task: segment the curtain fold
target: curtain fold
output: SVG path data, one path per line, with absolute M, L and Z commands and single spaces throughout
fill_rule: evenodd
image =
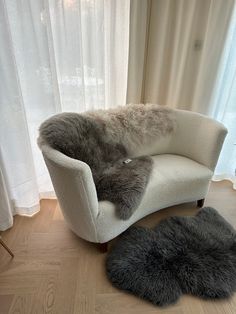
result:
M 205 40 L 202 51 L 202 55 L 196 84 L 192 107 L 192 110 L 201 112 L 210 115 L 212 110 L 212 106 L 215 106 L 215 104 L 211 104 L 211 98 L 213 93 L 222 53 L 226 43 L 227 34 L 230 24 L 232 20 L 232 16 L 235 4 L 235 1 L 228 0 L 227 2 L 219 0 L 211 0 L 209 10 L 209 16 L 205 36 Z
M 131 0 L 130 5 L 130 29 L 129 52 L 128 79 L 127 86 L 127 96 L 126 103 L 138 103 L 142 102 L 143 96 L 143 91 L 145 76 L 146 57 L 148 44 L 148 38 L 150 17 L 151 11 L 151 1 L 149 0 L 139 1 L 135 0 Z
M 15 212 L 21 212 L 24 214 L 30 214 L 34 211 L 38 210 L 37 204 L 39 200 L 37 181 L 35 174 L 35 170 L 31 148 L 29 130 L 27 123 L 27 118 L 25 104 L 23 98 L 23 92 L 18 71 L 16 55 L 14 51 L 13 38 L 10 29 L 10 22 L 7 13 L 6 3 L 0 2 L 0 18 L 1 22 L 0 33 L 0 45 L 5 48 L 0 50 L 0 71 L 1 75 L 0 96 L 0 135 L 1 153 L 0 166 L 2 175 L 7 173 L 7 178 L 2 179 L 3 183 L 0 187 L 2 195 L 7 192 L 5 182 L 8 182 L 9 190 L 11 195 L 4 196 L 5 200 L 11 199 L 14 206 Z M 0 217 L 2 219 L 2 214 Z
M 0 170 L 0 210 L 1 216 L 0 222 L 1 226 L 1 230 L 5 230 L 6 229 L 13 224 L 13 217 L 14 209 L 9 198 L 9 191 L 7 187 L 6 178 L 6 173 L 4 173 L 5 171 L 1 167 L 3 167 L 2 159 L 1 154 L 1 150 L 0 152 L 0 166 L 1 164 Z
M 157 103 L 171 107 L 196 111 L 207 114 L 210 112 L 210 101 L 221 56 L 234 5 L 234 0 L 222 1 L 224 0 L 180 0 L 176 1 L 168 0 L 152 0 L 142 2 L 142 13 L 141 23 L 146 24 L 147 32 L 140 32 L 138 27 L 137 31 L 131 24 L 130 47 L 133 51 L 146 48 L 145 60 L 143 62 L 142 57 L 138 59 L 139 63 L 135 62 L 130 57 L 129 66 L 129 73 L 135 73 L 135 75 L 129 75 L 128 83 L 127 102 L 146 102 Z M 133 15 L 137 15 L 134 9 L 131 13 L 131 22 L 136 19 Z M 150 10 L 146 9 L 145 5 L 150 6 Z M 138 4 L 136 0 L 134 6 Z M 139 92 L 143 89 L 143 93 Z
M 1 80 L 0 93 L 0 147 L 1 155 L 0 164 L 1 178 L 0 193 L 0 230 L 4 230 L 12 225 L 12 217 L 15 213 L 31 215 L 39 211 L 39 199 L 55 196 L 49 176 L 36 142 L 39 126 L 43 120 L 56 113 L 67 111 L 81 112 L 85 110 L 104 108 L 120 105 L 125 105 L 128 69 L 129 29 L 130 0 L 121 1 L 117 0 L 25 0 L 21 1 L 13 0 L 1 0 L 0 5 L 0 76 Z
M 230 180 L 233 184 L 234 189 L 236 189 L 236 44 L 236 7 L 235 5 L 228 33 L 220 65 L 218 70 L 218 74 L 214 90 L 211 101 L 211 115 L 225 125 L 228 129 L 228 135 L 226 138 L 215 172 L 214 180 Z

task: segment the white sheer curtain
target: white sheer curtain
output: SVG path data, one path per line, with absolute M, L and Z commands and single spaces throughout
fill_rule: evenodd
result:
M 236 189 L 236 5 L 235 5 L 228 33 L 227 38 L 220 65 L 214 91 L 212 96 L 211 107 L 212 108 L 211 115 L 223 123 L 227 127 L 229 132 L 226 138 L 215 173 L 214 180 L 221 180 L 225 179 L 230 180 L 233 184 L 234 189 Z
M 12 216 L 16 213 L 31 215 L 39 210 L 39 200 L 43 197 L 50 197 L 54 195 L 50 180 L 36 142 L 38 127 L 42 121 L 51 115 L 63 111 L 75 111 L 79 112 L 89 109 L 122 105 L 126 103 L 127 74 L 129 37 L 129 15 L 130 5 L 129 0 L 29 0 L 0 0 L 0 7 L 0 119 L 0 230 L 4 230 L 12 225 Z

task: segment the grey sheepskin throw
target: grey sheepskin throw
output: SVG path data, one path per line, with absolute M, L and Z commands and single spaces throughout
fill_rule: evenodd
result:
M 230 297 L 236 289 L 236 232 L 230 224 L 219 215 L 215 209 L 209 207 L 205 207 L 194 217 L 172 217 L 164 220 L 153 229 L 133 226 L 127 231 L 123 235 L 118 241 L 107 257 L 106 265 L 107 275 L 110 280 L 116 287 L 134 294 L 155 304 L 161 306 L 165 306 L 176 302 L 182 294 L 190 294 L 207 299 L 218 299 Z
M 39 146 L 46 144 L 72 158 L 80 160 L 86 163 L 90 166 L 93 176 L 99 200 L 107 200 L 113 202 L 116 207 L 116 213 L 120 219 L 128 219 L 139 205 L 148 182 L 152 167 L 152 160 L 149 156 L 133 157 L 136 146 L 150 143 L 153 138 L 159 138 L 167 135 L 173 132 L 175 124 L 171 111 L 157 105 L 148 104 L 146 105 L 138 104 L 140 105 L 129 105 L 108 110 L 100 110 L 88 112 L 82 114 L 74 113 L 64 113 L 53 116 L 40 125 L 38 142 Z M 128 158 L 133 159 L 126 163 Z

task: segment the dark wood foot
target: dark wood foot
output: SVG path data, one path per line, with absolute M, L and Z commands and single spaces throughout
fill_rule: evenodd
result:
M 106 253 L 108 250 L 108 242 L 104 242 L 106 243 L 101 243 L 99 244 L 100 248 L 100 250 L 102 253 Z
M 0 236 L 0 243 L 11 256 L 14 257 L 14 255 L 12 251 L 10 249 L 3 241 Z
M 203 207 L 205 200 L 206 199 L 201 199 L 197 201 L 197 207 L 201 207 L 199 208 Z

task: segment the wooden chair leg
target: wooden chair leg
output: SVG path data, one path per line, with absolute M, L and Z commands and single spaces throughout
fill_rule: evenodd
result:
M 100 248 L 100 250 L 102 253 L 106 253 L 108 250 L 108 242 L 104 242 L 106 243 L 101 243 L 99 244 Z
M 201 207 L 199 208 L 203 207 L 205 200 L 206 199 L 201 199 L 197 201 L 197 207 Z
M 14 254 L 13 253 L 3 241 L 0 236 L 0 243 L 13 258 L 14 256 Z

